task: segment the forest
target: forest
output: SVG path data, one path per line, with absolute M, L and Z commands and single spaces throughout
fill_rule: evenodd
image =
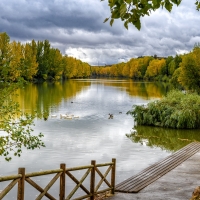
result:
M 59 49 L 53 48 L 48 40 L 42 41 L 37 41 L 33 40 L 30 42 L 24 44 L 19 42 L 14 41 L 10 42 L 10 38 L 5 32 L 0 34 L 0 79 L 15 82 L 21 79 L 28 81 L 45 81 L 47 80 L 54 81 L 62 79 L 75 78 L 98 77 L 117 77 L 130 78 L 134 80 L 159 81 L 170 82 L 177 87 L 188 90 L 200 92 L 199 88 L 200 82 L 200 45 L 195 43 L 193 50 L 188 54 L 164 57 L 158 57 L 157 55 L 151 56 L 143 56 L 136 58 L 132 58 L 127 62 L 118 63 L 110 66 L 90 66 L 89 64 L 75 58 L 62 54 Z
M 196 91 L 199 92 L 200 78 L 200 45 L 195 43 L 193 50 L 187 54 L 181 55 L 176 55 L 175 57 L 171 56 L 166 57 L 166 58 L 154 56 L 146 56 L 135 58 L 130 59 L 127 63 L 120 63 L 109 66 L 99 67 L 101 66 L 92 67 L 92 74 L 96 76 L 115 77 L 119 77 L 130 78 L 135 80 L 156 81 L 171 82 L 175 86 L 183 89 Z

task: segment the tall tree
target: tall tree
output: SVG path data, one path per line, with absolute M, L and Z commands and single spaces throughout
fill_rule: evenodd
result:
M 48 40 L 43 41 L 45 42 L 41 41 L 38 41 L 37 46 L 37 55 L 36 59 L 37 57 L 38 67 L 38 71 L 36 76 L 37 78 L 46 80 L 47 78 L 49 66 L 50 50 L 50 44 Z
M 198 92 L 200 92 L 200 54 L 200 47 L 195 47 L 192 52 L 188 54 L 183 56 L 182 61 L 180 64 L 180 75 L 178 79 L 182 86 L 184 86 L 186 89 L 195 90 Z
M 0 78 L 3 79 L 7 78 L 8 72 L 9 58 L 10 60 L 9 54 L 10 50 L 9 41 L 10 43 L 10 38 L 7 34 L 7 33 L 3 32 L 5 33 L 0 33 Z
M 36 58 L 37 51 L 36 53 L 35 48 L 35 44 L 32 40 L 32 43 L 27 43 L 23 46 L 24 50 L 24 60 L 23 64 L 22 75 L 21 75 L 25 80 L 29 80 L 29 81 L 33 79 L 33 78 L 36 74 L 38 70 L 38 64 Z
M 48 68 L 49 66 L 48 72 L 48 76 L 54 79 L 55 80 L 60 79 L 61 76 L 63 71 L 63 63 L 62 56 L 61 52 L 57 49 L 55 49 L 51 48 L 49 54 L 49 63 Z
M 11 81 L 15 81 L 22 76 L 21 75 L 21 74 L 23 66 L 23 47 L 20 42 L 16 42 L 14 41 L 10 43 L 10 51 L 9 55 L 10 59 L 8 67 L 8 76 Z

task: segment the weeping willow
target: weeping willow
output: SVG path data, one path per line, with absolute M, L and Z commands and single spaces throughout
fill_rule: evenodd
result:
M 180 91 L 174 90 L 170 92 L 165 97 L 160 100 L 158 100 L 151 102 L 146 106 L 142 106 L 134 105 L 132 110 L 131 110 L 126 114 L 131 114 L 134 118 L 138 125 L 142 125 L 157 126 L 170 128 L 181 129 L 195 129 L 200 128 L 200 96 L 195 93 L 184 93 Z

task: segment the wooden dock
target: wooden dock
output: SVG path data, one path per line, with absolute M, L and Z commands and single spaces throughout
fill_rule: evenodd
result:
M 176 152 L 161 161 L 156 163 L 145 169 L 138 174 L 116 185 L 115 191 L 117 192 L 130 193 L 136 193 L 161 177 L 185 161 L 196 153 L 200 150 L 200 142 L 193 142 Z

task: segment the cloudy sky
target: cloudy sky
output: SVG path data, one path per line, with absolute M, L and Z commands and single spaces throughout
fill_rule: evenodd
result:
M 100 2 L 100 0 L 11 0 L 0 0 L 0 32 L 6 32 L 12 40 L 23 42 L 28 42 L 32 40 L 49 40 L 52 46 L 59 49 L 63 53 L 77 58 L 92 65 L 100 65 L 111 64 L 129 60 L 130 58 L 145 55 L 152 55 L 165 56 L 185 53 L 192 50 L 195 43 L 200 42 L 200 12 L 196 11 L 195 5 L 195 1 L 183 0 L 179 7 L 174 6 L 172 13 L 162 10 L 158 10 L 150 16 L 142 19 L 142 27 L 140 31 L 129 24 L 129 31 L 123 27 L 123 23 L 119 20 L 115 21 L 112 28 L 108 23 L 103 23 L 104 19 L 110 16 L 108 1 Z

